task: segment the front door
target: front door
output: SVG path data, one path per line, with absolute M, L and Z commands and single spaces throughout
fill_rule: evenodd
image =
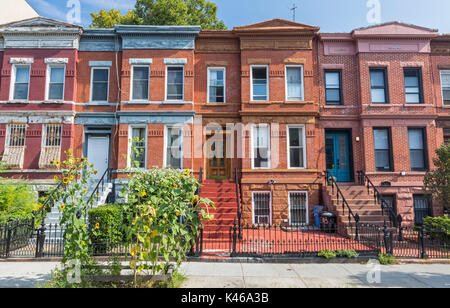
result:
M 94 165 L 94 169 L 98 171 L 97 175 L 93 175 L 93 180 L 100 180 L 105 172 L 109 167 L 109 135 L 88 135 L 87 142 L 88 140 L 87 157 L 89 163 Z
M 330 172 L 332 176 L 336 178 L 337 182 L 351 182 L 350 153 L 349 134 L 345 132 L 340 133 L 326 133 L 326 169 Z
M 207 179 L 216 180 L 224 180 L 230 178 L 230 160 L 226 158 L 226 143 L 225 136 L 222 141 L 220 138 L 214 140 L 214 142 L 209 139 L 214 136 L 207 136 L 207 148 L 206 169 L 206 173 Z

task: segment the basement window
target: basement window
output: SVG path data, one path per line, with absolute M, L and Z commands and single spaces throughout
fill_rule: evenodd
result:
M 271 225 L 271 192 L 253 192 L 253 208 L 254 224 L 259 225 Z
M 308 197 L 307 192 L 289 192 L 289 221 L 291 225 L 306 225 L 309 223 L 308 214 Z
M 25 146 L 26 132 L 27 124 L 9 124 L 7 131 L 7 141 L 4 153 L 2 160 L 9 168 L 14 169 L 23 169 L 24 158 Z
M 59 161 L 61 156 L 61 148 L 62 130 L 62 126 L 59 124 L 48 124 L 43 127 L 43 142 L 39 162 L 39 168 L 44 169 L 53 168 L 57 167 L 53 164 L 50 163 L 53 161 Z

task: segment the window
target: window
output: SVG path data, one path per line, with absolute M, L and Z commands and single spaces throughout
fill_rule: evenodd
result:
M 414 195 L 413 197 L 415 221 L 415 225 L 422 225 L 424 221 L 424 218 L 431 216 L 432 216 L 430 204 L 431 204 L 431 201 L 428 195 Z
M 226 85 L 226 72 L 225 68 L 208 68 L 208 103 L 224 103 L 226 97 L 225 93 Z
M 341 71 L 325 71 L 325 86 L 326 104 L 329 105 L 342 105 L 342 80 Z
M 270 126 L 265 124 L 261 124 L 253 127 L 252 135 L 253 145 L 252 151 L 253 155 L 253 168 L 258 169 L 256 168 L 266 169 L 270 168 Z
M 134 163 L 132 166 L 134 168 L 146 168 L 146 128 L 144 127 L 133 127 L 131 128 L 132 132 L 132 143 L 135 149 L 135 151 L 132 149 L 129 150 L 132 151 L 132 156 Z
M 47 99 L 50 100 L 63 100 L 64 98 L 65 71 L 65 67 L 64 65 L 62 66 L 49 66 L 48 71 L 48 80 Z
M 450 129 L 445 129 L 443 130 L 444 132 L 444 143 L 450 143 Z
M 407 104 L 419 104 L 423 103 L 422 83 L 421 72 L 421 68 L 404 68 L 405 90 L 405 96 Z
M 450 106 L 450 71 L 441 71 L 441 83 L 443 100 L 443 104 L 447 106 Z
M 287 101 L 303 101 L 304 97 L 303 92 L 304 92 L 303 85 L 303 66 L 286 66 L 286 82 L 287 94 L 286 92 Z
M 62 126 L 59 124 L 47 124 L 43 126 L 43 138 L 42 147 L 39 160 L 39 168 L 44 169 L 52 168 L 56 168 L 55 164 L 50 163 L 54 160 L 60 160 L 61 154 L 61 148 Z
M 306 192 L 289 192 L 289 214 L 290 219 L 289 221 L 291 225 L 306 225 L 309 223 L 308 210 L 308 197 Z
M 392 155 L 391 136 L 389 128 L 374 128 L 373 131 L 374 140 L 375 162 L 376 171 L 393 171 L 392 164 Z
M 44 146 L 47 147 L 60 147 L 61 145 L 61 135 L 62 129 L 61 125 L 57 124 L 48 124 L 44 126 Z
M 386 104 L 388 103 L 387 76 L 386 69 L 370 69 L 371 98 L 373 104 Z
M 305 134 L 304 126 L 288 126 L 287 131 L 288 129 L 288 164 L 289 168 L 306 168 Z
M 148 100 L 149 98 L 149 67 L 147 66 L 133 66 L 132 93 L 132 100 Z
M 386 205 L 393 210 L 393 213 L 397 213 L 396 204 L 396 195 L 381 195 L 381 199 L 385 202 L 385 206 Z M 388 209 L 386 209 L 387 214 L 388 213 Z
M 253 208 L 254 224 L 263 224 L 267 225 L 271 224 L 271 192 L 253 192 Z
M 24 147 L 25 145 L 26 131 L 26 124 L 12 124 L 7 127 L 9 128 L 8 141 L 7 146 L 12 147 Z
M 426 159 L 425 136 L 424 132 L 426 131 L 422 128 L 409 128 L 408 131 L 409 144 L 410 154 L 410 163 L 412 171 L 426 171 L 427 167 Z
M 109 76 L 109 68 L 92 68 L 92 74 L 91 97 L 91 101 L 96 102 L 108 102 Z M 141 94 L 148 92 L 144 89 Z M 142 84 L 143 85 L 145 84 L 145 80 Z M 144 74 L 145 76 L 145 71 Z
M 28 100 L 29 92 L 30 70 L 30 66 L 14 66 L 14 73 L 15 79 L 14 83 L 13 96 L 12 98 L 15 100 Z
M 268 75 L 268 66 L 251 66 L 251 78 L 252 86 L 251 84 L 252 96 L 252 101 L 269 101 Z
M 183 144 L 183 138 L 182 129 L 179 127 L 167 127 L 166 134 L 166 167 L 177 169 L 183 169 L 183 152 L 182 148 Z
M 176 66 L 167 66 L 167 100 L 171 100 L 182 101 L 184 96 L 184 67 Z

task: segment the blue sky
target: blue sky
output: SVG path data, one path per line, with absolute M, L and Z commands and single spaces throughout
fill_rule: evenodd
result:
M 349 31 L 353 29 L 369 25 L 366 16 L 369 10 L 366 5 L 369 0 L 214 0 L 219 7 L 219 18 L 223 19 L 228 28 L 236 26 L 249 24 L 274 18 L 292 19 L 292 13 L 290 9 L 294 3 L 299 7 L 296 14 L 296 21 L 312 25 L 320 26 L 322 32 L 334 32 Z M 378 0 L 381 4 L 381 23 L 395 20 L 441 30 L 440 33 L 450 33 L 450 0 Z M 79 0 L 81 4 L 81 11 L 82 25 L 87 26 L 90 22 L 90 12 L 97 11 L 103 8 L 109 9 L 113 8 L 125 11 L 133 8 L 135 0 Z M 66 21 L 66 15 L 69 10 L 66 6 L 70 0 L 27 0 L 38 12 L 42 16 Z

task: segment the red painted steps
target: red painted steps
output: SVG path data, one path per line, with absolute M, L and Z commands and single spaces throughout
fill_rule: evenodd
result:
M 219 246 L 221 241 L 228 242 L 230 235 L 230 231 L 233 226 L 234 220 L 237 215 L 237 202 L 236 187 L 234 182 L 229 180 L 219 181 L 221 180 L 206 180 L 202 185 L 200 195 L 203 198 L 207 198 L 215 203 L 215 209 L 209 208 L 209 214 L 214 215 L 214 219 L 210 221 L 203 221 L 204 228 L 203 233 L 203 240 L 212 244 L 215 240 Z

